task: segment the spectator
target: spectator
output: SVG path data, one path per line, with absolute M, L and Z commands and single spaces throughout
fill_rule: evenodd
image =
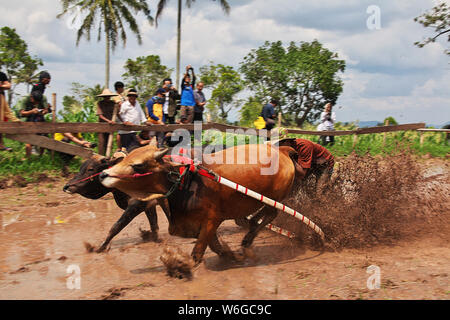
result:
M 49 73 L 46 71 L 42 71 L 39 75 L 39 82 L 34 84 L 33 84 L 31 92 L 37 91 L 41 92 L 42 96 L 44 94 L 46 87 L 50 82 L 51 81 L 51 77 Z
M 199 121 L 203 122 L 203 116 L 204 108 L 206 104 L 206 100 L 205 96 L 203 92 L 204 84 L 203 82 L 199 82 L 196 87 L 197 89 L 194 93 L 196 104 L 194 108 L 194 116 L 193 121 Z
M 175 124 L 175 117 L 177 113 L 177 102 L 180 98 L 180 96 L 176 88 L 173 86 L 171 78 L 167 78 L 163 80 L 163 85 L 162 87 L 165 91 L 164 95 L 165 99 L 163 107 L 166 123 L 173 124 Z
M 146 105 L 148 113 L 148 121 L 153 124 L 165 124 L 165 118 L 164 109 L 165 97 L 166 89 L 161 88 L 156 91 L 156 95 L 148 100 Z M 156 136 L 158 143 L 158 147 L 161 147 L 163 142 L 164 136 L 164 132 L 159 131 L 150 131 L 149 136 Z
M 32 92 L 37 91 L 41 92 L 42 95 L 44 95 L 44 93 L 48 84 L 50 83 L 51 79 L 51 78 L 50 74 L 46 71 L 41 71 L 39 75 L 39 79 L 38 83 L 33 84 L 31 91 Z M 51 104 L 49 102 L 48 105 L 52 108 Z
M 118 104 L 120 111 L 120 106 L 121 106 L 123 102 L 125 102 L 127 98 L 126 93 L 123 82 L 119 81 L 117 81 L 116 83 L 115 81 L 114 87 L 117 94 L 117 96 L 113 97 L 113 101 Z M 118 133 L 116 136 L 116 141 L 118 149 L 119 152 L 121 149 L 120 135 Z
M 275 121 L 276 115 L 275 108 L 278 104 L 278 101 L 275 99 L 271 99 L 270 103 L 266 104 L 263 108 L 261 114 L 266 124 L 264 128 L 268 131 L 268 135 L 267 140 L 269 140 L 270 134 L 271 129 L 275 126 Z
M 42 95 L 41 91 L 35 90 L 29 95 L 20 101 L 18 106 L 20 110 L 20 114 L 22 117 L 26 117 L 26 122 L 45 122 L 45 114 L 51 113 L 51 108 L 47 101 L 46 97 Z M 27 143 L 25 147 L 26 151 L 26 157 L 30 158 L 32 151 L 37 154 L 36 150 L 32 150 L 32 145 Z M 39 154 L 42 155 L 45 149 L 41 148 Z M 39 134 L 37 135 L 48 136 L 47 134 Z
M 186 72 L 182 79 L 181 88 L 182 91 L 181 96 L 181 107 L 180 111 L 181 115 L 181 123 L 186 124 L 193 122 L 194 112 L 194 106 L 196 105 L 194 96 L 195 76 L 194 70 L 190 64 L 186 68 Z M 189 76 L 189 71 L 193 72 L 192 73 L 192 80 L 190 74 Z
M 318 127 L 318 131 L 334 131 L 334 124 L 336 120 L 336 116 L 334 112 L 332 112 L 332 104 L 328 102 L 325 106 L 324 110 L 321 114 L 320 118 L 321 122 Z M 329 145 L 327 144 L 333 145 L 334 143 L 334 136 L 321 136 L 319 140 L 319 143 L 324 146 Z
M 86 148 L 93 148 L 97 145 L 95 143 L 91 143 L 83 139 L 81 133 L 55 133 L 54 136 L 54 140 L 55 140 L 68 143 L 73 142 L 74 142 L 79 145 Z M 70 162 L 75 156 L 73 155 L 61 152 L 57 152 L 59 155 L 63 163 L 62 172 L 63 176 L 68 176 L 69 172 L 68 170 L 68 166 Z
M 115 124 L 112 120 L 115 103 L 111 98 L 118 95 L 113 93 L 108 89 L 104 89 L 102 93 L 96 97 L 103 97 L 103 100 L 97 102 L 97 115 L 99 118 L 99 122 L 106 122 L 110 124 Z M 106 155 L 106 150 L 109 134 L 111 133 L 101 132 L 98 135 L 98 153 L 102 155 Z
M 135 89 L 129 89 L 127 96 L 128 100 L 122 103 L 119 114 L 119 119 L 126 125 L 139 125 L 147 122 L 145 114 L 137 100 L 138 94 Z M 139 142 L 136 136 L 136 131 L 131 131 L 119 130 L 120 139 L 122 148 L 124 148 L 129 152 L 133 147 L 140 146 Z
M 6 121 L 19 122 L 20 121 L 11 110 L 6 100 L 4 90 L 8 90 L 11 88 L 11 84 L 8 79 L 6 74 L 0 71 L 0 122 Z M 3 142 L 3 137 L 0 133 L 0 151 L 12 151 L 12 149 L 5 146 Z

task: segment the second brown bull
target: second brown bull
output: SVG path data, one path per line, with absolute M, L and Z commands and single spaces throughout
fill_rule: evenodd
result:
M 123 161 L 104 171 L 100 176 L 100 180 L 106 187 L 119 189 L 134 198 L 145 201 L 167 197 L 169 206 L 169 234 L 182 237 L 198 238 L 191 254 L 197 264 L 201 261 L 207 246 L 220 256 L 240 259 L 243 257 L 232 252 L 227 245 L 220 242 L 216 232 L 222 222 L 231 219 L 242 219 L 264 206 L 259 202 L 202 176 L 194 174 L 189 178 L 190 182 L 186 187 L 173 189 L 173 180 L 170 176 L 178 170 L 177 165 L 164 159 L 168 149 L 158 149 L 152 145 L 134 150 Z M 295 168 L 290 156 L 296 153 L 292 148 L 253 144 L 239 146 L 208 155 L 203 156 L 202 167 L 277 201 L 282 201 L 290 192 L 295 178 Z M 270 207 L 263 207 L 250 221 L 250 229 L 242 241 L 244 255 L 252 256 L 251 245 L 258 232 L 276 217 L 277 209 Z

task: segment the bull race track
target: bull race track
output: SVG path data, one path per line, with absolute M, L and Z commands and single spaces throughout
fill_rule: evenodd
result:
M 78 195 L 68 195 L 61 190 L 67 180 L 50 178 L 43 175 L 39 184 L 26 184 L 18 178 L 0 182 L 0 299 L 275 299 L 449 299 L 450 223 L 450 168 L 448 159 L 418 159 L 400 155 L 386 158 L 349 156 L 339 161 L 330 187 L 314 192 L 308 184 L 301 187 L 286 203 L 316 222 L 327 235 L 328 243 L 322 248 L 312 232 L 293 218 L 280 214 L 273 223 L 297 234 L 296 238 L 292 240 L 267 230 L 262 231 L 255 240 L 253 247 L 258 259 L 241 262 L 223 261 L 207 248 L 203 263 L 194 269 L 192 279 L 169 277 L 160 258 L 166 248 L 178 248 L 189 255 L 195 240 L 169 236 L 168 223 L 162 211 L 158 209 L 161 242 L 145 241 L 143 235 L 150 228 L 144 214 L 140 215 L 113 240 L 109 251 L 101 254 L 86 251 L 86 243 L 98 246 L 105 238 L 110 228 L 122 213 L 110 194 L 99 200 L 88 200 Z M 233 250 L 238 250 L 246 230 L 227 220 L 219 229 L 219 235 Z M 373 266 L 378 267 L 380 272 L 380 285 L 378 289 L 367 285 Z

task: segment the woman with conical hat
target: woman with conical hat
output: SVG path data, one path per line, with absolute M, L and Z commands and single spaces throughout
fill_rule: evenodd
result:
M 112 120 L 114 107 L 116 103 L 109 98 L 117 96 L 117 94 L 113 93 L 106 87 L 101 94 L 97 96 L 103 98 L 102 100 L 98 101 L 97 106 L 97 115 L 99 118 L 99 122 L 106 122 L 111 124 L 115 123 Z M 105 156 L 109 133 L 98 133 L 98 153 Z

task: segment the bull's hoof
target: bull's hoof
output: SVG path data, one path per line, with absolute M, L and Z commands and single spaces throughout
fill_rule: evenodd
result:
M 141 234 L 140 234 L 143 241 L 146 242 L 153 242 L 160 243 L 162 240 L 159 239 L 157 231 L 150 231 L 139 229 Z
M 237 218 L 236 220 L 235 218 L 235 223 L 239 226 L 245 228 L 245 229 L 249 229 L 250 225 L 250 223 L 248 219 L 246 218 Z
M 245 259 L 245 255 L 241 253 L 237 252 L 233 252 L 233 257 L 232 255 L 233 260 L 235 260 L 237 262 L 243 262 Z
M 244 256 L 251 259 L 252 261 L 257 262 L 259 259 L 255 254 L 253 250 L 250 248 L 243 248 L 243 252 Z
M 106 245 L 104 248 L 103 246 L 94 251 L 97 253 L 101 253 L 105 252 L 106 248 Z
M 95 247 L 89 243 L 87 242 L 85 242 L 83 243 L 85 248 L 88 253 L 91 253 L 95 251 Z

